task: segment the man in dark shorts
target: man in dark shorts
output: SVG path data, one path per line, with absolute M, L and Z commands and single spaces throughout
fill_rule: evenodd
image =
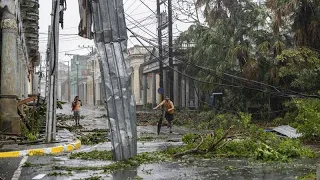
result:
M 159 105 L 154 108 L 154 110 L 158 108 L 163 105 L 165 109 L 165 117 L 168 122 L 168 125 L 170 129 L 170 133 L 172 133 L 172 121 L 174 118 L 174 107 L 173 103 L 167 95 L 165 99 L 165 100 L 160 103 Z
M 74 101 L 72 103 L 72 111 L 73 111 L 76 124 L 76 126 L 80 126 L 80 106 L 82 106 L 82 103 L 78 96 L 75 96 Z

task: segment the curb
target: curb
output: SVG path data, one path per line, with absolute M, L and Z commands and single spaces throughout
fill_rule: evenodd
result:
M 52 154 L 56 154 L 66 152 L 71 152 L 75 150 L 80 149 L 81 145 L 81 141 L 80 140 L 76 140 L 78 141 L 69 144 L 57 146 L 56 147 L 44 148 L 34 149 L 18 151 L 4 152 L 0 152 L 0 158 L 13 158 L 27 156 L 38 156 Z

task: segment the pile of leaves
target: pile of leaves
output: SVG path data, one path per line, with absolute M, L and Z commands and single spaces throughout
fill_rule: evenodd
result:
M 90 133 L 86 135 L 81 136 L 79 139 L 80 139 L 82 144 L 87 145 L 93 145 L 109 141 L 108 137 L 108 133 L 106 132 L 93 132 L 95 133 Z
M 77 159 L 75 158 L 86 160 L 112 160 L 112 152 L 110 151 L 101 151 L 93 150 L 95 151 L 85 152 L 74 153 L 70 155 L 70 159 Z
M 168 149 L 167 152 L 175 157 L 179 158 L 188 155 L 194 155 L 208 158 L 221 157 L 235 157 L 240 158 L 242 157 L 265 161 L 288 161 L 293 158 L 299 158 L 306 157 L 311 158 L 315 157 L 314 151 L 302 145 L 299 139 L 281 138 L 270 132 L 266 132 L 262 129 L 251 123 L 251 115 L 243 113 L 239 113 L 239 117 L 233 116 L 234 120 L 226 119 L 231 117 L 222 114 L 217 116 L 211 121 L 215 122 L 214 130 L 211 134 L 201 135 L 190 133 L 183 136 L 182 140 L 186 145 L 182 147 Z M 214 120 L 215 119 L 219 119 L 219 121 L 215 121 Z

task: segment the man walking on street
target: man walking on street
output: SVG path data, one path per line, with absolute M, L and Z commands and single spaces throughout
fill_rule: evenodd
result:
M 161 106 L 164 105 L 165 111 L 165 117 L 168 122 L 168 125 L 170 129 L 170 133 L 172 133 L 172 121 L 174 117 L 174 107 L 173 103 L 167 95 L 165 99 L 165 100 L 160 103 L 159 105 L 154 108 L 154 110 L 155 110 Z
M 80 106 L 82 106 L 82 103 L 78 96 L 75 96 L 74 101 L 72 103 L 72 111 L 73 111 L 76 124 L 76 126 L 80 126 L 80 122 L 79 124 L 80 118 Z

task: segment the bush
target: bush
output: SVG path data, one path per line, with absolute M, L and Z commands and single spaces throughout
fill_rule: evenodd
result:
M 285 103 L 285 106 L 291 110 L 287 112 L 284 117 L 280 117 L 276 118 L 273 122 L 274 125 L 284 125 L 282 124 L 288 125 L 288 124 L 297 129 L 297 132 L 302 133 L 304 139 L 310 140 L 313 139 L 318 139 L 320 136 L 320 100 L 318 99 L 314 99 L 310 98 L 308 99 L 294 99 L 291 101 Z

